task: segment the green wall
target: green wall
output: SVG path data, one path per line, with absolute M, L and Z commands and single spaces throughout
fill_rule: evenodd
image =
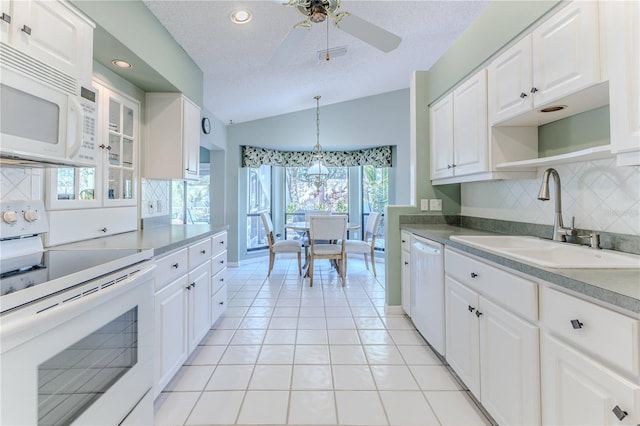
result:
M 433 187 L 430 182 L 428 105 L 446 93 L 465 77 L 481 67 L 492 56 L 529 27 L 537 20 L 560 2 L 554 1 L 492 1 L 481 14 L 428 71 L 418 71 L 414 74 L 411 97 L 414 103 L 411 120 L 416 132 L 414 137 L 416 165 L 415 199 L 412 206 L 388 206 L 386 214 L 385 257 L 386 301 L 388 305 L 401 305 L 400 278 L 400 254 L 399 216 L 405 214 L 415 214 L 422 213 L 415 207 L 421 198 L 443 198 L 443 214 L 460 214 L 460 185 L 444 185 Z
M 540 157 L 544 157 L 563 154 L 573 151 L 609 144 L 610 140 L 610 129 L 609 106 L 607 105 L 602 107 L 544 125 L 538 128 L 538 149 Z

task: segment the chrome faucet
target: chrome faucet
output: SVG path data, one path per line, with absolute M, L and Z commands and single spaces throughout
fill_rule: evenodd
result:
M 577 232 L 574 227 L 574 222 L 575 218 L 572 219 L 572 224 L 570 228 L 564 227 L 563 223 L 561 201 L 561 188 L 560 177 L 557 171 L 551 167 L 545 170 L 542 183 L 538 197 L 539 200 L 546 201 L 550 199 L 549 192 L 549 177 L 552 176 L 554 180 L 555 198 L 555 209 L 553 231 L 553 240 L 558 241 L 566 241 L 566 236 L 575 236 Z

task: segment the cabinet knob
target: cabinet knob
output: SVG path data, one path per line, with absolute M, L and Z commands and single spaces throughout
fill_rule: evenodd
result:
M 25 25 L 22 26 L 21 31 L 28 35 L 31 35 L 32 30 L 31 29 L 29 26 Z
M 218 263 L 223 264 L 224 264 L 224 260 L 222 260 Z
M 453 166 L 450 164 L 448 164 L 447 167 L 447 169 L 451 169 Z
M 220 304 L 218 305 L 224 305 L 224 302 L 222 301 L 218 303 Z
M 112 147 L 110 146 L 106 146 L 106 149 L 109 151 L 113 150 L 112 149 Z
M 628 413 L 620 408 L 617 404 L 612 410 L 612 411 L 619 421 L 622 421 L 626 416 L 627 418 Z
M 538 89 L 536 87 L 532 87 L 530 91 L 530 93 L 534 93 L 538 92 Z
M 480 318 L 481 315 L 483 315 L 482 312 L 476 310 L 475 315 L 478 317 L 476 318 Z
M 478 276 L 478 274 L 474 272 L 473 272 L 470 274 L 471 278 L 477 278 Z
M 108 228 L 106 227 L 104 227 L 100 229 L 101 232 L 106 233 L 108 230 Z
M 469 312 L 473 313 L 475 309 L 475 308 L 470 305 L 468 305 L 468 308 Z
M 224 245 L 225 243 L 225 241 L 220 241 L 219 243 L 220 245 Z
M 190 286 L 194 288 L 195 288 L 196 284 L 194 281 L 193 284 L 192 282 Z
M 224 278 L 220 278 L 220 280 L 218 281 L 223 282 L 224 280 Z
M 174 269 L 177 269 L 179 267 L 179 263 L 175 263 L 171 265 Z
M 521 98 L 523 99 L 527 97 L 528 96 L 525 92 L 521 92 L 520 97 Z
M 405 265 L 409 265 L 409 262 L 405 261 L 404 264 Z
M 0 19 L 5 22 L 10 24 L 12 19 L 11 16 L 3 12 L 1 17 Z
M 406 240 L 402 239 L 401 241 L 402 243 L 406 243 Z
M 200 254 L 201 253 L 202 254 L 206 254 L 206 250 L 201 250 Z
M 188 286 L 187 284 L 186 289 L 190 291 L 191 290 L 191 286 L 189 284 Z
M 582 328 L 584 324 L 577 319 L 573 319 L 575 320 L 571 320 L 571 324 L 573 328 L 574 329 L 578 329 Z

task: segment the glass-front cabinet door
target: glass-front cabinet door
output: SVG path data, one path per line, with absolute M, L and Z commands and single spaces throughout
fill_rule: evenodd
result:
M 139 143 L 139 103 L 125 95 L 121 94 L 94 80 L 93 85 L 98 94 L 98 146 L 101 151 L 96 168 L 82 168 L 62 167 L 48 170 L 48 182 L 46 197 L 48 210 L 95 207 L 126 206 L 137 205 L 138 171 L 137 167 Z

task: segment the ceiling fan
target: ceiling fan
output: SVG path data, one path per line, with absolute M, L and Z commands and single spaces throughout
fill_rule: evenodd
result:
M 329 16 L 333 21 L 336 27 L 384 52 L 388 52 L 396 49 L 401 41 L 400 37 L 388 31 L 346 11 L 337 12 L 341 5 L 342 0 L 290 0 L 283 6 L 296 8 L 306 19 L 294 25 L 282 42 L 272 59 L 270 63 L 284 64 L 306 35 L 313 24 L 324 22 Z

